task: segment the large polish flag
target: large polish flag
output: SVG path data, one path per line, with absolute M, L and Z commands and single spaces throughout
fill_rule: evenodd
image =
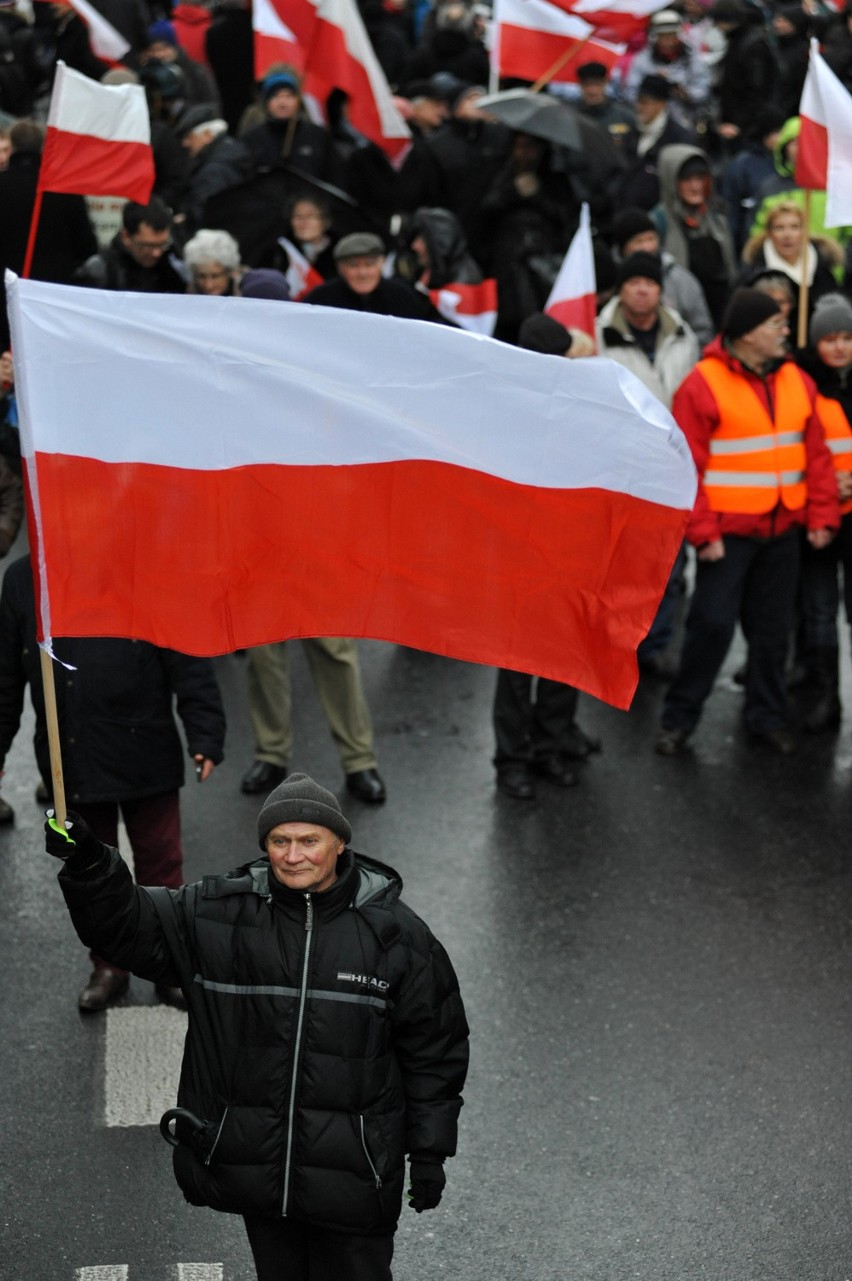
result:
M 597 37 L 593 25 L 545 0 L 495 0 L 491 64 L 499 77 L 515 77 L 534 81 L 547 74 L 553 82 L 563 83 L 576 81 L 577 66 L 589 61 L 598 61 L 611 70 L 626 51 L 626 45 L 612 42 Z M 576 56 L 569 57 L 563 65 L 558 65 L 560 59 L 573 45 L 576 49 Z
M 105 86 L 69 68 L 61 60 L 57 66 L 48 115 L 45 141 L 39 175 L 39 190 L 77 194 L 122 196 L 145 204 L 149 199 L 155 176 L 150 136 L 150 123 L 144 89 L 136 85 Z
M 801 124 L 794 178 L 799 187 L 826 191 L 826 226 L 834 227 L 852 224 L 852 97 L 818 52 L 818 41 L 812 40 L 807 74 L 803 88 L 799 111 Z
M 559 361 L 444 326 L 291 303 L 73 289 L 7 275 L 41 642 L 56 635 L 133 637 L 193 654 L 210 655 L 288 638 L 338 635 L 382 639 L 470 661 L 518 669 L 570 683 L 621 707 L 628 706 L 637 682 L 636 646 L 650 627 L 693 505 L 697 481 L 690 450 L 670 415 L 633 375 L 612 361 Z
M 275 60 L 289 62 L 305 74 L 305 92 L 322 103 L 334 87 L 348 94 L 348 118 L 357 130 L 383 150 L 392 161 L 398 162 L 410 146 L 410 131 L 394 103 L 386 78 L 378 61 L 354 0 L 262 0 L 255 6 L 253 20 L 255 35 L 255 72 L 260 79 Z
M 595 27 L 599 37 L 621 41 L 628 40 L 647 25 L 648 18 L 658 10 L 671 7 L 668 0 L 550 0 L 558 7 L 583 19 Z
M 573 238 L 543 311 L 567 327 L 580 329 L 594 340 L 597 298 L 593 248 L 588 204 L 582 203 L 578 228 Z
M 463 283 L 449 283 L 440 288 L 427 290 L 431 303 L 440 314 L 460 328 L 489 336 L 493 335 L 497 320 L 498 306 L 496 278 L 489 278 L 477 284 Z

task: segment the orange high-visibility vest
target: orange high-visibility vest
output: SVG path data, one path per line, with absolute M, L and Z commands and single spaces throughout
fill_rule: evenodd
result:
M 817 415 L 821 424 L 826 444 L 831 453 L 835 471 L 852 471 L 852 430 L 842 405 L 836 400 L 818 394 L 816 404 Z M 852 510 L 852 498 L 841 503 L 841 512 L 845 515 Z
M 780 501 L 788 510 L 798 510 L 807 503 L 805 429 L 812 412 L 812 402 L 800 371 L 791 361 L 782 365 L 774 378 L 774 423 L 765 403 L 746 380 L 718 359 L 704 358 L 697 365 L 715 399 L 719 413 L 719 424 L 710 440 L 708 461 L 703 481 L 710 509 L 719 512 L 761 514 L 771 511 Z

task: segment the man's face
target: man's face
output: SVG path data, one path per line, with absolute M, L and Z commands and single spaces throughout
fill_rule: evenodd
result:
M 135 233 L 130 233 L 122 227 L 121 238 L 123 246 L 138 265 L 149 268 L 154 267 L 171 245 L 171 234 L 169 230 L 157 230 L 143 221 Z
M 151 43 L 144 52 L 141 59 L 144 63 L 153 60 L 165 64 L 169 64 L 177 61 L 177 48 L 167 41 L 159 40 Z
M 213 133 L 207 129 L 193 131 L 185 135 L 182 140 L 182 145 L 189 154 L 190 158 L 194 159 L 213 138 Z
M 345 842 L 329 829 L 324 826 L 300 822 L 289 822 L 276 825 L 267 835 L 265 846 L 274 877 L 287 888 L 303 892 L 320 892 L 330 887 L 337 880 L 336 861 L 345 848 Z
M 601 79 L 594 79 L 582 82 L 580 88 L 582 99 L 585 104 L 589 106 L 600 106 L 606 101 L 606 81 Z
M 786 351 L 786 342 L 790 326 L 780 314 L 771 317 L 738 340 L 738 345 L 748 366 L 759 368 L 783 356 Z
M 652 123 L 663 111 L 665 107 L 665 102 L 648 96 L 641 95 L 636 98 L 635 112 L 638 123 L 642 126 L 646 126 Z
M 292 88 L 286 87 L 277 88 L 266 101 L 266 111 L 269 119 L 277 121 L 287 121 L 293 118 L 297 110 L 299 102 L 298 94 Z
M 837 369 L 845 369 L 852 361 L 852 332 L 846 331 L 840 331 L 823 336 L 816 344 L 818 354 L 823 363 L 830 368 Z
M 705 203 L 707 196 L 707 176 L 701 173 L 677 180 L 677 186 L 678 196 L 682 203 L 689 207 L 695 207 Z
M 422 97 L 414 100 L 412 113 L 414 121 L 420 128 L 428 131 L 437 129 L 447 118 L 449 113 L 446 104 L 436 99 L 426 97 Z
M 655 281 L 644 277 L 633 277 L 622 284 L 619 293 L 619 298 L 626 318 L 634 323 L 648 319 L 658 308 L 662 289 Z
M 375 255 L 346 258 L 338 262 L 338 270 L 340 275 L 351 290 L 361 296 L 366 296 L 375 291 L 381 280 L 384 257 Z
M 621 253 L 625 259 L 638 252 L 650 253 L 656 255 L 659 251 L 659 234 L 653 230 L 646 230 L 632 237 L 623 245 Z

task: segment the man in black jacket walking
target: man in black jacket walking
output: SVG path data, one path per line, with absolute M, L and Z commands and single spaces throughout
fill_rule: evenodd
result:
M 117 852 L 97 841 L 80 817 L 70 813 L 64 830 L 52 819 L 46 826 L 47 851 L 65 862 L 59 880 L 80 939 L 144 978 L 182 986 L 190 1013 L 177 1107 L 165 1115 L 160 1129 L 174 1147 L 174 1174 L 188 1202 L 243 1216 L 260 1281 L 388 1281 L 405 1176 L 405 1154 L 410 1158 L 409 1204 L 418 1212 L 438 1205 L 444 1185 L 443 1161 L 455 1153 L 457 1121 L 468 1060 L 467 1026 L 454 970 L 440 942 L 400 898 L 401 880 L 393 869 L 348 849 L 351 830 L 335 796 L 303 774 L 292 774 L 269 795 L 258 816 L 257 835 L 263 857 L 178 890 L 138 888 Z
M 116 844 L 119 809 L 133 850 L 136 875 L 141 884 L 179 886 L 184 881 L 178 792 L 184 781 L 183 749 L 172 709 L 174 698 L 199 782 L 207 778 L 222 759 L 226 719 L 211 662 L 133 640 L 91 637 L 56 639 L 55 654 L 67 667 L 57 666 L 56 691 L 65 788 L 70 802 L 100 839 Z M 0 594 L 0 772 L 20 724 L 25 690 L 29 684 L 36 721 L 34 750 L 44 781 L 51 777 L 44 699 L 36 631 L 33 578 L 29 556 L 9 565 Z M 93 971 L 78 1000 L 82 1011 L 100 1011 L 125 993 L 129 978 L 126 968 L 112 964 L 93 949 Z M 175 984 L 159 984 L 158 994 L 169 1003 L 183 1004 Z

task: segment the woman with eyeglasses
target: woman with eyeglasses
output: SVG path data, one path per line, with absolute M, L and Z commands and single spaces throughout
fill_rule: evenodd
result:
M 221 230 L 201 229 L 187 243 L 184 250 L 184 260 L 190 272 L 191 278 L 190 292 L 210 296 L 233 296 L 236 292 L 236 287 L 241 271 L 241 258 L 239 246 L 230 234 Z

